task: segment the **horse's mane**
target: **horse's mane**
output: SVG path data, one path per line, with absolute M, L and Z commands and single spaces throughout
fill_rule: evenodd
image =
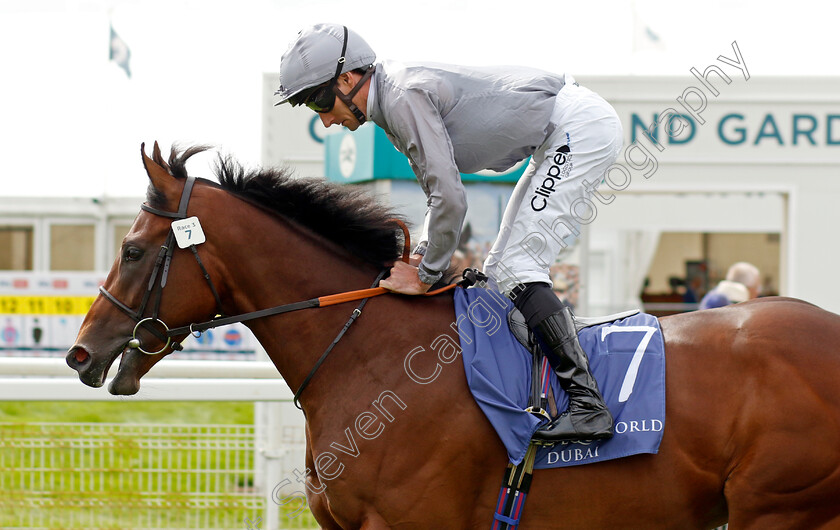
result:
M 363 190 L 317 178 L 295 178 L 287 168 L 266 168 L 246 170 L 232 157 L 219 154 L 215 168 L 215 174 L 222 188 L 298 223 L 344 248 L 353 255 L 365 261 L 380 266 L 389 265 L 401 255 L 401 243 L 398 237 L 398 226 L 391 220 L 400 217 L 387 209 Z M 167 164 L 157 150 L 153 155 L 153 160 L 167 169 L 175 178 L 187 178 L 186 162 L 192 156 L 211 148 L 207 146 L 192 146 L 183 151 L 173 145 Z M 150 186 L 146 197 L 150 205 L 159 207 L 164 199 Z

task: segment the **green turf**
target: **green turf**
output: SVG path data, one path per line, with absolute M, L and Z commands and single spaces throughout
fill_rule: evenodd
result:
M 198 457 L 191 448 L 202 443 L 201 433 L 164 436 L 159 434 L 155 441 L 177 445 L 168 451 L 169 459 L 163 462 L 147 462 L 146 435 L 116 434 L 92 437 L 71 425 L 57 428 L 44 427 L 46 436 L 37 434 L 40 423 L 111 423 L 173 425 L 253 425 L 254 405 L 250 402 L 127 402 L 0 402 L 0 445 L 0 528 L 208 528 L 247 528 L 245 517 L 255 520 L 262 514 L 262 509 L 229 493 L 252 487 L 253 475 L 248 471 L 241 475 L 219 474 L 220 479 L 188 471 L 192 469 L 216 469 L 231 465 L 247 470 L 253 469 L 253 453 L 247 453 L 243 462 L 228 462 L 222 451 Z M 142 471 L 162 466 L 178 468 L 183 481 L 165 485 L 166 495 L 144 498 L 141 491 L 161 489 L 150 483 L 159 473 Z M 309 510 L 296 517 L 295 506 L 280 506 L 281 528 L 318 528 Z M 192 491 L 218 491 L 210 506 L 191 506 L 194 501 Z M 202 522 L 204 516 L 212 517 L 213 523 Z M 79 445 L 80 439 L 89 441 Z M 167 474 L 161 480 L 171 479 Z
M 70 402 L 26 402 L 0 401 L 0 422 L 60 422 L 115 423 L 202 424 L 254 424 L 254 405 L 250 402 Z

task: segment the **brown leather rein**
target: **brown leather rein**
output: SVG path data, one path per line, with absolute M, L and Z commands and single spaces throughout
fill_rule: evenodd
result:
M 149 355 L 161 354 L 168 346 L 175 350 L 182 349 L 181 343 L 171 341 L 173 337 L 188 334 L 198 336 L 206 330 L 222 326 L 305 309 L 324 307 L 355 301 L 361 301 L 339 334 L 315 364 L 295 394 L 294 403 L 300 409 L 299 397 L 329 353 L 360 314 L 362 309 L 370 298 L 393 292 L 377 285 L 388 270 L 384 268 L 374 281 L 371 288 L 351 291 L 324 296 L 233 316 L 222 316 L 206 321 L 170 329 L 158 316 L 160 296 L 165 285 L 174 244 L 174 233 L 171 229 L 167 240 L 161 247 L 156 265 L 148 282 L 147 291 L 138 310 L 134 311 L 101 286 L 100 291 L 103 296 L 137 323 L 127 346 Z M 142 204 L 142 209 L 153 214 L 174 219 L 184 219 L 195 178 L 188 177 L 180 202 L 178 212 L 167 212 Z M 428 292 L 423 296 L 434 296 L 453 289 L 458 286 L 470 286 L 483 278 L 480 272 L 470 269 L 464 271 L 462 280 Z M 148 352 L 142 348 L 136 332 L 142 327 L 161 340 L 166 340 L 164 347 L 155 352 Z M 191 245 L 190 249 L 195 257 L 216 300 L 220 315 L 222 315 L 221 302 L 217 290 L 199 257 L 195 245 Z M 410 236 L 406 224 L 398 219 L 391 219 L 403 230 L 404 242 L 402 261 L 409 263 Z M 150 317 L 144 317 L 145 308 L 156 290 L 156 301 Z M 161 329 L 151 327 L 156 322 Z M 158 284 L 158 273 L 161 277 Z
M 376 286 L 387 271 L 383 270 L 373 283 L 372 288 L 344 292 L 320 297 L 235 316 L 217 318 L 201 323 L 194 323 L 187 326 L 172 329 L 166 334 L 170 337 L 185 333 L 200 333 L 209 329 L 233 323 L 242 322 L 259 318 L 303 309 L 325 307 L 354 301 L 363 300 L 393 292 L 381 287 Z M 408 229 L 404 222 L 398 219 L 391 219 L 402 229 L 404 236 L 404 247 L 401 259 L 405 262 L 409 262 L 410 237 Z M 450 290 L 462 284 L 462 282 L 453 283 L 423 294 L 423 296 L 434 296 Z

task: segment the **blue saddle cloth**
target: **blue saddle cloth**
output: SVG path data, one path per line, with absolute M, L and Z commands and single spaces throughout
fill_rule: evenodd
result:
M 665 421 L 665 368 L 664 345 L 658 321 L 654 316 L 642 313 L 610 323 L 584 328 L 579 334 L 580 343 L 589 356 L 591 370 L 615 420 L 614 435 L 612 439 L 582 444 L 571 444 L 539 448 L 534 468 L 564 467 L 608 460 L 643 453 L 656 453 L 662 438 Z M 547 422 L 524 410 L 528 405 L 532 366 L 532 356 L 515 338 L 508 327 L 507 316 L 513 304 L 496 290 L 481 288 L 459 289 L 455 289 L 455 307 L 463 360 L 470 391 L 504 443 L 511 463 L 517 464 L 522 461 L 533 433 Z M 566 409 L 569 400 L 552 372 L 549 381 L 560 412 Z

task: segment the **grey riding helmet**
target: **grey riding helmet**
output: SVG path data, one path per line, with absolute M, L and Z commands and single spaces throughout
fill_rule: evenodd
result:
M 291 98 L 302 91 L 325 83 L 343 73 L 372 65 L 377 55 L 360 35 L 342 25 L 334 24 L 318 24 L 300 32 L 281 58 L 280 73 L 280 86 L 275 93 L 281 100 L 274 105 L 285 103 Z M 342 62 L 342 50 L 346 44 L 345 49 Z

